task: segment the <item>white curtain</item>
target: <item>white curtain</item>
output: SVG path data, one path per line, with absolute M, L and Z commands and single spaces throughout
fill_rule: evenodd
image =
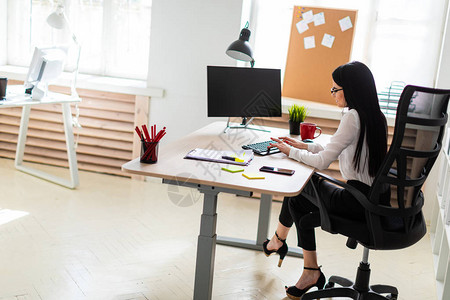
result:
M 89 74 L 137 79 L 146 79 L 147 75 L 150 35 L 151 0 L 54 0 L 8 0 L 8 20 L 7 65 L 28 66 L 35 46 L 46 46 L 58 44 L 71 44 L 71 36 L 68 30 L 60 30 L 52 29 L 46 22 L 46 18 L 53 10 L 57 3 L 65 4 L 65 10 L 72 30 L 81 44 L 82 48 L 80 63 L 80 72 Z
M 443 0 L 426 1 L 422 0 L 379 0 L 378 13 L 373 39 L 371 43 L 370 64 L 379 84 L 386 86 L 389 82 L 397 80 L 410 84 L 421 85 L 433 87 L 436 75 L 442 40 L 442 33 L 445 17 L 447 1 Z

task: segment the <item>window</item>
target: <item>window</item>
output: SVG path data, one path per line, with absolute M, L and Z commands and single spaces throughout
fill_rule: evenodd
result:
M 402 81 L 408 84 L 424 85 L 432 87 L 434 84 L 441 46 L 442 28 L 445 17 L 444 0 L 429 1 L 415 0 L 381 0 L 378 7 L 376 24 L 371 45 L 370 63 L 379 85 L 388 86 L 393 81 Z
M 368 1 L 352 0 L 333 1 L 329 0 L 305 0 L 300 3 L 305 6 L 338 8 L 358 10 L 358 17 L 355 30 L 351 60 L 359 60 L 368 64 L 374 75 L 379 91 L 389 87 L 392 82 L 401 81 L 410 84 L 433 86 L 438 63 L 442 32 L 442 27 L 445 20 L 445 0 L 428 1 L 416 0 L 372 0 Z M 256 62 L 255 67 L 279 68 L 284 70 L 287 54 L 293 10 L 293 6 L 301 4 L 295 0 L 283 1 L 256 0 L 252 11 L 254 23 L 249 25 L 253 35 L 250 42 L 254 43 L 254 57 Z
M 20 1 L 8 0 L 8 18 L 7 65 L 28 66 L 35 46 L 45 46 L 59 44 L 73 44 L 69 29 L 59 30 L 51 28 L 46 22 L 47 16 L 53 11 L 57 4 L 63 4 L 72 30 L 81 44 L 81 56 L 79 69 L 80 73 L 134 79 L 146 79 L 148 66 L 150 35 L 151 0 L 61 0 L 57 1 L 47 0 L 26 0 Z

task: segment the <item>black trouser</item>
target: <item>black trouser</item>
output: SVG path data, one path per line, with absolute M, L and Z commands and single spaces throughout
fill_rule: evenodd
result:
M 320 198 L 324 200 L 324 204 L 326 208 L 330 213 L 342 215 L 352 219 L 361 220 L 365 220 L 365 214 L 364 209 L 360 203 L 347 191 L 328 182 L 321 180 L 317 180 L 317 176 L 313 176 L 299 195 L 292 197 L 285 197 L 283 201 L 282 207 L 279 218 L 280 223 L 287 227 L 291 227 L 294 222 L 296 226 L 298 241 L 298 246 L 305 250 L 316 251 L 315 233 L 314 228 L 320 226 L 320 215 L 313 212 L 319 212 L 319 208 L 313 202 L 316 197 L 312 185 L 312 180 L 315 184 Z M 348 181 L 347 183 L 357 187 L 362 192 L 367 196 L 370 187 L 358 181 Z M 306 223 L 303 218 L 311 213 Z

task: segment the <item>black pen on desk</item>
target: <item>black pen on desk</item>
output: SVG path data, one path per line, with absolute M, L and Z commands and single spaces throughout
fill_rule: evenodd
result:
M 241 159 L 236 157 L 226 156 L 222 156 L 222 160 L 223 159 L 239 162 L 244 162 L 244 159 Z
M 222 156 L 222 159 L 231 160 L 232 161 L 236 161 L 236 158 L 235 157 L 227 156 Z

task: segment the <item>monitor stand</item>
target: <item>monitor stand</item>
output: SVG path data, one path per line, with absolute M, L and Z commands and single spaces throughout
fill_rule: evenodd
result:
M 242 121 L 241 124 L 237 125 L 230 125 L 230 117 L 228 117 L 227 125 L 225 129 L 224 128 L 224 132 L 225 134 L 228 130 L 229 129 L 248 129 L 262 131 L 266 132 L 270 132 L 270 130 L 267 130 L 262 128 L 250 127 L 249 124 L 253 121 L 254 117 L 251 117 L 249 121 L 248 119 L 248 122 L 246 117 L 242 117 Z
M 43 100 L 47 96 L 48 86 L 47 84 L 43 84 L 39 82 L 32 88 L 31 94 L 33 100 Z

